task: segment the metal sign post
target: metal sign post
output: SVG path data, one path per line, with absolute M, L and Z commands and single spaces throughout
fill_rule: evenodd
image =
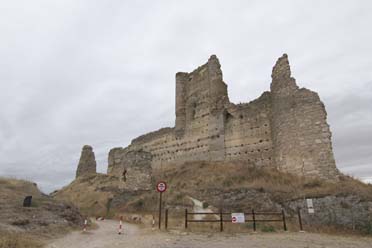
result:
M 167 187 L 166 183 L 163 181 L 161 181 L 157 183 L 156 190 L 160 193 L 159 200 L 159 222 L 158 220 L 159 225 L 159 229 L 161 229 L 161 221 L 162 205 L 162 193 L 166 191 Z

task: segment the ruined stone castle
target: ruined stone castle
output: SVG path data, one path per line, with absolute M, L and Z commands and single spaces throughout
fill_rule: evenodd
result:
M 272 72 L 272 80 L 269 92 L 265 92 L 258 98 L 248 103 L 240 104 L 234 104 L 229 101 L 227 86 L 224 81 L 219 61 L 215 55 L 211 56 L 206 64 L 202 65 L 190 73 L 180 72 L 176 73 L 176 92 L 175 127 L 162 129 L 141 136 L 133 140 L 127 148 L 114 148 L 109 152 L 108 163 L 108 175 L 121 175 L 124 171 L 128 172 L 128 183 L 132 175 L 138 181 L 148 181 L 149 170 L 160 168 L 164 166 L 176 166 L 187 161 L 234 161 L 239 160 L 251 165 L 277 168 L 282 171 L 304 176 L 310 176 L 328 179 L 336 179 L 339 173 L 336 167 L 332 149 L 331 133 L 326 120 L 327 115 L 324 105 L 319 98 L 318 94 L 305 88 L 299 88 L 291 74 L 288 58 L 285 54 L 277 60 Z

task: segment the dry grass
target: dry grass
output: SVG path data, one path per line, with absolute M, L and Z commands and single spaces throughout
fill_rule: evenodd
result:
M 271 168 L 260 168 L 248 165 L 242 162 L 189 162 L 179 166 L 175 166 L 153 171 L 153 181 L 166 180 L 169 186 L 167 192 L 162 196 L 166 206 L 174 211 L 178 209 L 182 218 L 184 207 L 192 208 L 193 204 L 187 196 L 191 196 L 204 201 L 204 203 L 217 207 L 221 206 L 217 200 L 219 192 L 229 195 L 246 190 L 257 190 L 257 198 L 261 198 L 261 202 L 264 202 L 267 196 L 275 203 L 282 203 L 297 199 L 321 197 L 331 195 L 357 195 L 363 200 L 372 200 L 372 187 L 348 176 L 341 176 L 338 182 L 315 179 L 308 179 L 281 172 Z M 119 199 L 128 193 L 121 191 L 117 178 L 99 174 L 92 177 L 76 180 L 55 194 L 56 198 L 77 204 L 82 212 L 87 215 L 112 217 L 121 212 L 143 212 L 157 215 L 159 194 L 154 190 L 123 198 L 122 203 L 108 207 L 109 199 Z M 229 203 L 235 205 L 221 205 L 230 210 L 248 209 L 253 208 L 258 209 L 261 205 L 254 203 L 253 196 L 242 199 L 235 199 Z M 211 192 L 215 193 L 211 197 Z
M 34 237 L 20 233 L 15 234 L 13 233 L 6 233 L 2 232 L 1 234 L 0 232 L 0 248 L 38 248 L 43 246 L 43 243 L 38 239 Z
M 117 178 L 110 176 L 102 174 L 98 174 L 93 176 L 76 179 L 72 183 L 58 191 L 53 193 L 54 198 L 61 201 L 76 205 L 83 214 L 90 216 L 106 216 L 108 205 L 109 199 L 112 199 L 116 192 L 119 188 L 119 184 Z
M 288 173 L 284 173 L 272 168 L 260 168 L 237 162 L 231 163 L 209 162 L 191 162 L 177 167 L 155 172 L 155 178 L 166 180 L 169 186 L 167 194 L 168 199 L 181 205 L 187 204 L 185 195 L 203 194 L 203 196 L 208 196 L 209 191 L 225 191 L 233 192 L 242 189 L 252 189 L 262 193 L 269 193 L 274 201 L 279 202 L 283 202 L 297 199 L 307 197 L 315 198 L 330 195 L 338 196 L 357 195 L 364 201 L 368 201 L 372 200 L 372 186 L 348 176 L 341 176 L 338 181 L 331 181 L 327 180 L 303 178 Z
M 49 197 L 41 193 L 35 183 L 27 181 L 10 178 L 0 178 L 0 248 L 5 247 L 41 247 L 41 240 L 54 237 L 70 231 L 73 227 L 77 226 L 81 218 L 78 212 L 73 207 L 64 205 Z M 24 196 L 32 196 L 32 200 L 31 207 L 23 207 Z
M 12 179 L 0 177 L 0 202 L 5 202 L 10 203 L 23 201 L 24 197 L 27 195 L 32 195 L 34 199 L 39 198 L 43 195 L 42 194 L 37 187 L 38 186 L 34 183 L 29 181 L 24 180 Z

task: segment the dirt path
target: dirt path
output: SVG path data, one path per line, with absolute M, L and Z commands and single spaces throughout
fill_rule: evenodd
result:
M 47 248 L 78 248 L 82 247 L 95 248 L 105 248 L 132 247 L 139 248 L 195 248 L 248 248 L 275 248 L 348 248 L 358 247 L 367 248 L 372 248 L 372 237 L 346 237 L 304 233 L 278 233 L 270 234 L 266 233 L 250 234 L 242 234 L 236 235 L 216 233 L 210 234 L 191 234 L 180 232 L 164 232 L 152 231 L 149 229 L 142 229 L 135 225 L 124 223 L 124 235 L 117 235 L 117 221 L 107 220 L 103 222 L 99 222 L 99 228 L 84 234 L 81 232 L 74 232 L 60 239 L 54 241 L 47 245 Z

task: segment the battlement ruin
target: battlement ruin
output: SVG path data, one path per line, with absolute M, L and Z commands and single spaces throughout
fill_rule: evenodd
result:
M 229 101 L 227 86 L 223 80 L 223 76 L 218 58 L 214 54 L 209 58 L 208 62 L 190 73 L 178 72 L 175 77 L 176 85 L 176 91 L 175 128 L 164 128 L 139 137 L 133 140 L 127 148 L 115 148 L 110 151 L 108 161 L 108 174 L 117 175 L 128 169 L 143 166 L 154 169 L 164 166 L 176 166 L 188 161 L 243 161 L 249 165 L 272 167 L 287 172 L 303 176 L 308 176 L 334 180 L 340 175 L 336 167 L 332 149 L 331 133 L 326 120 L 327 115 L 324 105 L 319 98 L 318 94 L 305 88 L 299 88 L 291 74 L 288 58 L 285 54 L 277 60 L 272 72 L 272 79 L 270 92 L 265 92 L 257 99 L 251 102 L 237 105 Z M 148 177 L 141 176 L 144 180 Z

